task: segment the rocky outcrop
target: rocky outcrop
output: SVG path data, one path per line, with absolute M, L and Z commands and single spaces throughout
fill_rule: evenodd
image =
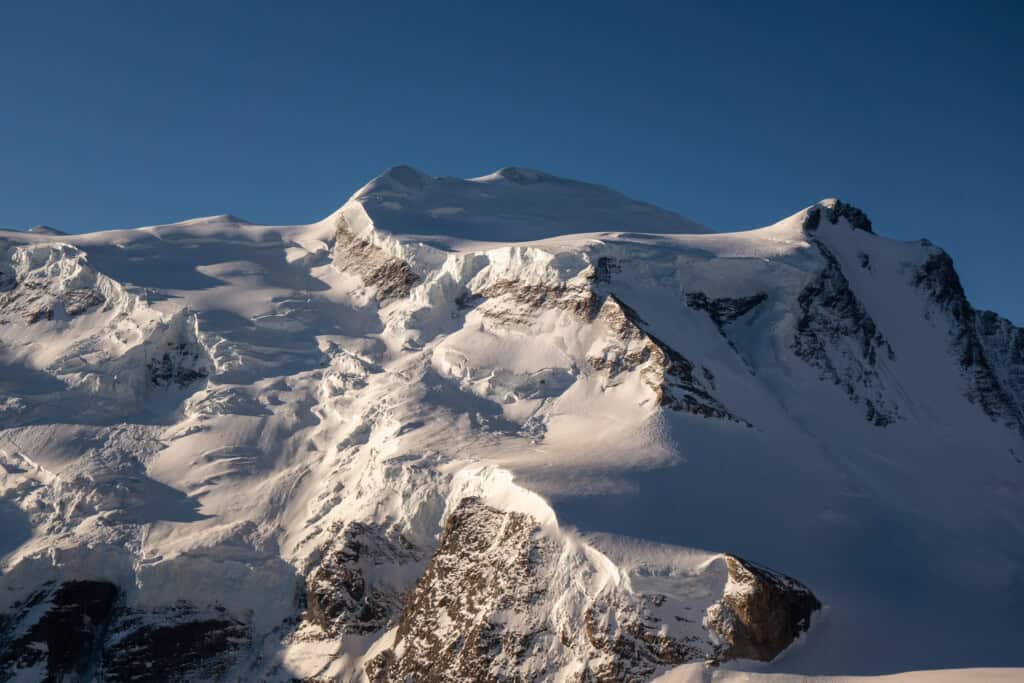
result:
M 547 592 L 546 573 L 557 547 L 548 539 L 543 538 L 535 521 L 525 514 L 501 512 L 474 499 L 466 499 L 448 518 L 436 552 L 408 600 L 397 629 L 394 646 L 366 668 L 371 680 L 390 681 L 418 680 L 422 681 L 513 680 L 514 672 L 528 666 L 530 656 L 549 647 L 552 637 L 539 610 L 534 609 Z M 543 670 L 531 673 L 542 676 Z
M 604 284 L 611 282 L 613 276 L 621 272 L 622 268 L 621 264 L 618 260 L 608 257 L 599 257 L 594 265 L 594 278 L 595 282 Z
M 621 268 L 619 262 L 603 256 L 574 278 L 549 284 L 524 284 L 513 281 L 499 281 L 472 295 L 463 296 L 457 302 L 461 309 L 474 307 L 489 320 L 505 325 L 527 327 L 533 323 L 539 310 L 562 310 L 583 321 L 603 323 L 612 333 L 612 338 L 599 348 L 592 349 L 586 360 L 592 369 L 606 373 L 612 383 L 636 370 L 654 394 L 658 406 L 705 417 L 720 418 L 746 424 L 745 420 L 734 415 L 712 395 L 714 376 L 707 368 L 698 368 L 691 361 L 646 330 L 646 324 L 636 312 L 604 287 Z M 730 300 L 737 317 L 763 301 L 765 296 L 754 296 L 749 300 Z M 721 299 L 715 313 L 728 318 L 727 302 Z
M 115 683 L 164 681 L 223 680 L 241 652 L 249 647 L 252 639 L 249 626 L 221 610 L 201 611 L 187 604 L 155 611 L 132 610 L 122 605 L 121 593 L 117 586 L 107 581 L 80 580 L 45 586 L 24 601 L 16 604 L 0 620 L 0 680 L 105 681 Z
M 684 297 L 686 304 L 690 309 L 699 310 L 706 312 L 722 336 L 733 349 L 737 347 L 727 332 L 728 326 L 755 310 L 767 300 L 767 294 L 759 293 L 746 297 L 735 297 L 711 298 L 702 292 L 687 292 Z
M 492 320 L 512 325 L 527 325 L 535 320 L 538 310 L 553 309 L 565 311 L 584 321 L 591 322 L 597 317 L 605 296 L 605 285 L 609 284 L 614 274 L 621 272 L 621 264 L 614 259 L 600 256 L 596 261 L 573 278 L 552 283 L 538 284 L 524 284 L 516 280 L 499 280 L 476 292 L 464 294 L 456 301 L 461 310 L 480 306 L 480 312 Z M 490 305 L 482 306 L 487 301 Z
M 68 680 L 89 680 L 96 669 L 107 630 L 114 614 L 119 591 L 112 583 L 99 581 L 70 581 L 62 584 L 45 586 L 23 602 L 15 605 L 0 621 L 0 681 L 15 678 L 53 681 Z
M 108 302 L 101 285 L 102 277 L 88 265 L 84 252 L 67 244 L 22 245 L 10 251 L 10 264 L 0 264 L 0 318 L 21 319 L 30 324 L 42 321 L 79 316 Z
M 1020 329 L 990 313 L 975 311 L 968 301 L 951 258 L 943 251 L 939 250 L 928 258 L 914 274 L 913 284 L 924 291 L 933 305 L 949 319 L 951 327 L 949 344 L 967 380 L 966 397 L 993 420 L 1024 433 L 1024 393 L 1022 389 L 1024 335 Z
M 479 311 L 489 319 L 507 325 L 528 325 L 535 321 L 537 312 L 544 309 L 563 310 L 583 320 L 589 321 L 594 319 L 599 309 L 600 299 L 593 287 L 591 278 L 577 278 L 570 281 L 553 284 L 526 285 L 513 281 L 501 281 L 488 286 L 466 301 L 467 304 L 485 302 L 489 305 L 481 305 Z
M 63 314 L 69 317 L 75 317 L 103 304 L 106 300 L 100 291 L 88 288 L 70 289 L 55 292 L 48 288 L 32 282 L 15 283 L 7 292 L 0 294 L 0 312 L 13 312 L 23 318 L 27 323 L 32 324 L 46 320 L 53 320 Z
M 653 391 L 660 406 L 704 417 L 719 418 L 747 424 L 745 420 L 734 415 L 711 393 L 714 377 L 705 367 L 698 376 L 696 366 L 681 354 L 645 330 L 645 323 L 636 312 L 613 295 L 607 295 L 597 316 L 616 336 L 615 342 L 591 353 L 587 360 L 593 369 L 607 372 L 611 380 L 624 373 L 639 372 L 644 382 Z
M 584 632 L 587 645 L 593 650 L 589 654 L 588 665 L 579 677 L 580 681 L 614 681 L 635 682 L 648 681 L 660 669 L 708 659 L 710 653 L 704 638 L 693 635 L 684 637 L 670 636 L 655 613 L 665 600 L 664 595 L 636 595 L 634 601 L 620 599 L 610 602 L 604 598 L 598 600 L 584 612 Z
M 812 614 L 821 608 L 821 604 L 811 591 L 793 578 L 768 570 L 734 556 L 726 556 L 729 579 L 722 600 L 707 610 L 704 624 L 716 637 L 716 660 L 749 659 L 770 661 L 789 646 L 797 637 L 809 628 Z
M 895 360 L 895 353 L 867 311 L 851 289 L 838 261 L 827 248 L 819 243 L 818 248 L 825 260 L 825 267 L 803 288 L 798 297 L 799 313 L 792 348 L 796 356 L 819 370 L 820 377 L 841 387 L 853 403 L 863 405 L 866 419 L 874 425 L 883 427 L 901 418 L 898 405 L 888 396 L 878 372 L 879 363 L 884 359 Z
M 201 340 L 196 317 L 184 309 L 172 315 L 169 319 L 156 324 L 143 344 L 130 351 L 124 358 L 118 360 L 117 364 L 129 368 L 144 360 L 149 385 L 162 388 L 185 388 L 207 378 L 211 373 L 213 364 Z
M 714 299 L 701 292 L 686 293 L 685 298 L 687 306 L 692 309 L 705 311 L 720 330 L 723 331 L 724 327 L 752 311 L 767 299 L 767 295 L 763 292 L 751 296 L 734 298 L 727 297 Z
M 175 386 L 182 388 L 207 377 L 209 373 L 200 365 L 201 356 L 198 350 L 191 345 L 184 343 L 171 344 L 162 355 L 148 361 L 147 365 L 150 381 L 154 386 L 161 387 Z
M 645 611 L 643 597 L 631 604 L 623 597 L 604 592 L 582 608 L 583 630 L 558 620 L 553 603 L 564 599 L 567 603 L 586 597 L 570 593 L 579 590 L 579 584 L 567 593 L 560 590 L 559 564 L 568 550 L 528 514 L 497 510 L 474 498 L 467 498 L 449 515 L 437 551 L 409 599 L 398 626 L 393 647 L 366 664 L 366 672 L 371 681 L 520 681 L 553 678 L 564 668 L 573 669 L 579 660 L 586 664 L 568 680 L 646 681 L 659 668 L 705 657 L 709 649 L 666 636 Z
M 186 603 L 155 612 L 123 611 L 113 626 L 103 648 L 99 680 L 120 683 L 144 681 L 215 681 L 228 680 L 227 674 L 241 656 L 251 646 L 252 634 L 249 625 L 231 616 L 222 609 L 200 611 Z
M 1018 412 L 1024 409 L 1024 328 L 1018 327 L 1008 320 L 990 311 L 976 311 L 976 329 L 985 354 L 1002 387 L 1016 406 Z
M 832 225 L 836 225 L 840 218 L 845 218 L 852 227 L 873 234 L 873 226 L 865 211 L 834 198 L 825 200 L 807 210 L 804 218 L 803 229 L 809 233 L 815 232 L 820 226 L 820 222 L 823 217 Z
M 541 524 L 528 513 L 498 510 L 475 498 L 465 498 L 448 517 L 436 552 L 406 603 L 391 647 L 370 660 L 364 668 L 370 681 L 514 681 L 555 680 L 645 682 L 667 668 L 694 661 L 720 661 L 737 657 L 772 659 L 808 627 L 811 613 L 821 606 L 810 592 L 795 580 L 727 555 L 728 579 L 722 598 L 710 606 L 702 623 L 701 612 L 688 612 L 692 607 L 660 593 L 638 593 L 610 577 L 598 580 L 604 561 Z M 694 592 L 699 596 L 708 589 L 706 583 Z
M 306 582 L 306 618 L 316 624 L 330 637 L 348 633 L 366 634 L 379 631 L 392 624 L 401 612 L 407 587 L 387 579 L 405 566 L 415 566 L 421 559 L 416 547 L 400 534 L 390 534 L 381 527 L 355 522 L 346 526 L 329 546 L 321 550 L 321 558 Z M 394 571 L 379 572 L 380 567 L 388 567 Z
M 333 262 L 338 269 L 358 276 L 366 287 L 374 287 L 374 296 L 381 303 L 407 297 L 412 289 L 421 279 L 406 261 L 391 256 L 368 240 L 357 236 L 350 231 L 344 216 L 339 216 L 335 239 Z

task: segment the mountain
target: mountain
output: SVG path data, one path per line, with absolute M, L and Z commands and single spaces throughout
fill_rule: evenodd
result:
M 898 242 L 879 235 L 864 211 L 832 198 L 761 229 L 724 234 L 602 187 L 514 167 L 472 180 L 437 178 L 400 166 L 368 183 L 331 216 L 308 226 L 257 226 L 231 216 L 71 236 L 0 232 L 0 680 L 510 680 L 631 681 L 711 675 L 704 661 L 729 669 L 815 674 L 856 674 L 972 666 L 1021 666 L 1019 613 L 1024 598 L 1024 329 L 969 304 L 949 255 L 928 242 Z
M 49 226 L 40 224 L 27 229 L 26 232 L 35 234 L 55 236 L 65 236 L 67 233 Z

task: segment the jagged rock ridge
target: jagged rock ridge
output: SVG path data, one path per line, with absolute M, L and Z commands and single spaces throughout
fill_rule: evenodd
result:
M 939 251 L 928 258 L 915 274 L 913 283 L 926 291 L 932 302 L 952 319 L 953 327 L 949 342 L 951 350 L 956 354 L 969 383 L 966 395 L 971 402 L 977 403 L 988 416 L 1017 429 L 1024 435 L 1024 404 L 1020 377 L 1024 375 L 1023 332 L 1007 321 L 990 312 L 978 312 L 969 304 L 951 259 L 945 252 Z
M 827 265 L 800 293 L 798 300 L 800 311 L 793 348 L 797 356 L 819 369 L 822 377 L 842 387 L 853 401 L 864 404 L 867 420 L 878 426 L 885 426 L 900 418 L 898 406 L 887 396 L 876 367 L 885 359 L 895 360 L 895 352 L 850 287 L 837 260 L 825 246 L 818 244 Z

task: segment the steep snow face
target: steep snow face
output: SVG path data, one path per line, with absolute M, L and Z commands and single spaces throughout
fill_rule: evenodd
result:
M 646 681 L 686 662 L 772 660 L 768 670 L 808 673 L 864 673 L 944 666 L 1021 665 L 1016 641 L 1023 556 L 1022 329 L 969 305 L 947 255 L 927 243 L 899 243 L 878 236 L 863 211 L 829 199 L 763 229 L 721 235 L 599 187 L 514 168 L 472 180 L 433 178 L 402 166 L 373 181 L 324 221 L 304 226 L 256 226 L 231 216 L 76 236 L 0 232 L 0 596 L 0 677 L 76 676 L 86 680 L 132 680 L 143 658 L 160 678 L 231 680 L 479 678 Z

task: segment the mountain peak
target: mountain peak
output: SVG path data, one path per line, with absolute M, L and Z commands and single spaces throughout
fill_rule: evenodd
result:
M 365 185 L 349 200 L 361 206 L 377 229 L 398 235 L 430 235 L 442 248 L 458 241 L 494 242 L 526 242 L 572 234 L 602 232 L 626 232 L 668 234 L 710 233 L 707 228 L 680 215 L 631 198 L 605 186 L 562 178 L 537 170 L 518 167 L 505 167 L 486 175 L 467 179 L 431 176 L 408 165 L 392 167 Z
M 689 665 L 682 678 L 728 660 L 772 660 L 810 627 L 809 635 L 771 667 L 892 670 L 971 663 L 1020 650 L 1019 578 L 1024 577 L 1024 329 L 972 307 L 948 255 L 931 246 L 868 237 L 863 212 L 836 199 L 824 200 L 761 229 L 709 235 L 679 216 L 600 186 L 515 168 L 467 181 L 395 166 L 328 220 L 302 226 L 251 226 L 224 215 L 171 224 L 56 238 L 3 232 L 0 265 L 0 680 L 167 680 L 652 680 L 675 665 Z
M 67 235 L 67 233 L 58 229 L 45 225 L 40 224 L 27 229 L 26 232 L 35 234 L 57 236 L 62 236 Z
M 389 168 L 371 180 L 356 192 L 354 198 L 384 193 L 403 193 L 420 191 L 433 181 L 433 177 L 409 165 L 397 165 Z
M 819 227 L 823 215 L 829 223 L 836 225 L 840 218 L 845 219 L 853 228 L 874 234 L 872 222 L 864 211 L 837 198 L 833 197 L 821 200 L 805 210 L 806 214 L 804 224 L 804 229 L 811 233 Z
M 503 180 L 523 185 L 547 182 L 565 182 L 562 178 L 538 170 L 512 166 L 502 168 L 491 174 L 472 179 L 481 182 L 485 182 L 499 180 Z
M 253 225 L 250 221 L 230 213 L 218 214 L 198 217 L 181 221 L 171 225 L 217 225 L 222 224 Z

